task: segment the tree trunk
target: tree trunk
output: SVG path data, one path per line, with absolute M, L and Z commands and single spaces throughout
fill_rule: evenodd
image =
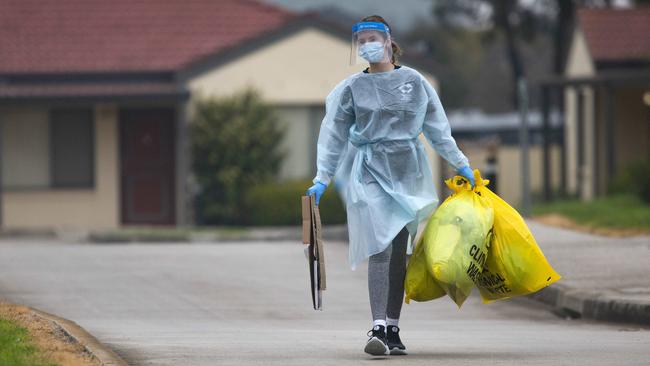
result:
M 554 46 L 553 73 L 556 75 L 560 75 L 563 73 L 571 42 L 575 19 L 576 5 L 573 0 L 556 0 L 558 8 L 558 15 L 554 35 Z
M 518 108 L 520 104 L 518 89 L 518 83 L 525 78 L 525 70 L 521 59 L 521 55 L 517 46 L 515 33 L 516 31 L 511 23 L 511 15 L 514 10 L 515 4 L 513 1 L 499 1 L 494 3 L 494 8 L 495 13 L 494 17 L 496 27 L 502 30 L 505 36 L 507 51 L 507 55 L 511 68 L 513 79 L 513 107 Z

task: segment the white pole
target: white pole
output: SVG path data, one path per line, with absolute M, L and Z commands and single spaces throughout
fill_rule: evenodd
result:
M 517 80 L 517 86 L 520 118 L 521 122 L 520 127 L 521 170 L 521 190 L 522 194 L 521 201 L 521 215 L 527 218 L 530 214 L 531 202 L 530 198 L 529 163 L 529 138 L 528 115 L 528 91 L 526 79 L 522 77 Z

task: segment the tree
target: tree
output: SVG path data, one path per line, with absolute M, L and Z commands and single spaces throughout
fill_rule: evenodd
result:
M 505 39 L 507 60 L 510 66 L 513 81 L 512 90 L 517 90 L 516 84 L 526 79 L 526 70 L 522 58 L 519 43 L 521 39 L 530 41 L 536 37 L 541 30 L 548 30 L 554 9 L 552 0 L 543 0 L 523 2 L 518 0 L 437 0 L 434 7 L 434 15 L 437 20 L 448 27 L 462 27 L 484 32 L 491 37 L 501 36 Z M 518 106 L 519 93 L 513 92 L 514 97 L 513 102 L 514 106 Z
M 283 133 L 273 112 L 272 107 L 264 103 L 256 92 L 249 90 L 227 98 L 203 100 L 197 103 L 193 120 L 191 126 L 192 164 L 200 189 L 196 203 L 199 224 L 246 224 L 245 194 L 253 185 L 269 181 L 277 175 L 283 156 L 279 149 Z
M 559 75 L 563 73 L 572 34 L 575 20 L 576 6 L 575 1 L 557 0 L 557 9 L 558 9 L 556 25 L 553 36 L 554 42 L 553 65 L 553 73 Z
M 551 30 L 553 34 L 553 74 L 561 74 L 565 64 L 575 23 L 576 12 L 578 7 L 615 7 L 615 1 L 611 0 L 531 0 L 527 1 L 517 0 L 435 0 L 434 15 L 439 21 L 452 26 L 461 26 L 501 32 L 506 38 L 508 58 L 515 81 L 519 77 L 525 77 L 525 71 L 517 44 L 517 38 L 530 40 L 539 34 Z M 650 3 L 650 0 L 637 0 L 631 2 L 642 3 Z
M 473 31 L 459 28 L 441 27 L 435 26 L 420 27 L 413 30 L 406 38 L 407 42 L 414 45 L 422 51 L 431 56 L 427 58 L 436 72 L 436 77 L 443 86 L 441 90 L 441 97 L 444 101 L 446 108 L 453 109 L 462 107 L 465 103 L 472 81 L 478 72 L 483 56 L 483 48 L 481 34 Z

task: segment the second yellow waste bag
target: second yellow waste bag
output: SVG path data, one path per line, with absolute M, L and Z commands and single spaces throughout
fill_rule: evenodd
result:
M 475 281 L 484 303 L 533 293 L 560 279 L 560 276 L 549 264 L 523 219 L 516 210 L 486 187 L 487 182 L 481 179 L 479 171 L 475 169 L 476 192 L 489 201 L 494 210 L 494 223 L 492 237 L 489 246 L 487 259 L 483 273 Z

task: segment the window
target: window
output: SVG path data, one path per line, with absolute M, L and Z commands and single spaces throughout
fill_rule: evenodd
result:
M 52 187 L 72 188 L 81 187 L 92 187 L 94 183 L 94 135 L 92 111 L 80 109 L 69 109 L 65 110 L 53 110 L 50 114 L 50 147 L 51 155 L 50 166 Z
M 7 189 L 24 189 L 47 188 L 50 182 L 49 176 L 48 141 L 49 131 L 47 111 L 34 108 L 28 109 L 18 109 L 7 111 L 0 116 L 0 121 L 2 125 L 2 179 L 3 187 Z
M 2 184 L 4 189 L 11 190 L 56 188 L 89 188 L 94 186 L 94 119 L 91 109 L 58 109 L 50 110 L 35 108 L 21 108 L 0 113 L 2 148 L 0 155 L 2 162 Z

